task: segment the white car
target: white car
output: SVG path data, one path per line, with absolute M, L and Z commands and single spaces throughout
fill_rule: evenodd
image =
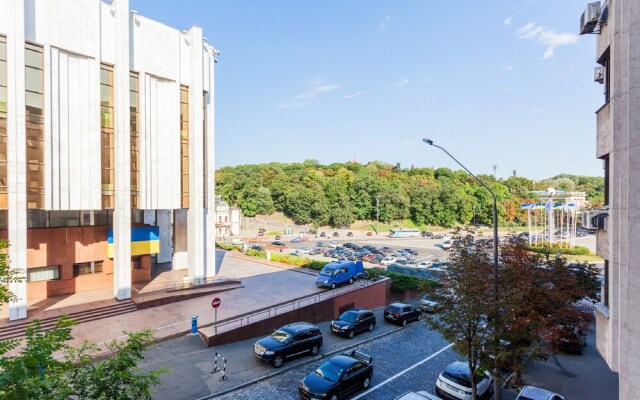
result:
M 472 400 L 471 374 L 467 363 L 457 361 L 448 365 L 442 373 L 441 372 L 436 382 L 436 394 L 441 397 L 458 399 L 463 400 Z M 488 397 L 493 389 L 493 379 L 489 372 L 484 371 L 476 384 L 478 398 Z
M 432 262 L 426 261 L 420 261 L 417 266 L 421 268 L 428 268 L 432 266 Z
M 438 307 L 438 302 L 433 299 L 429 294 L 426 294 L 420 299 L 419 304 L 419 308 L 424 312 L 428 312 L 432 313 L 436 311 Z
M 547 390 L 532 386 L 524 386 L 520 392 L 516 400 L 564 400 L 564 397 L 556 393 Z
M 313 250 L 309 247 L 302 247 L 298 249 L 297 248 L 296 253 L 301 255 L 304 254 L 308 254 Z
M 384 257 L 380 262 L 381 265 L 389 265 L 396 262 L 398 260 L 394 257 Z
M 334 241 L 330 241 L 328 244 L 328 247 L 332 248 L 336 248 L 340 245 L 338 243 Z
M 428 392 L 424 391 L 420 391 L 416 392 L 408 392 L 395 399 L 396 400 L 441 400 L 441 398 Z

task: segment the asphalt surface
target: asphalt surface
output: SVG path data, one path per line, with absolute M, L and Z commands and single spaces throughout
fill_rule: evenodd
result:
M 461 358 L 452 350 L 448 343 L 437 333 L 427 328 L 424 322 L 420 321 L 370 342 L 355 347 L 356 349 L 372 356 L 374 373 L 370 389 L 350 397 L 354 399 L 388 400 L 396 398 L 410 389 L 426 390 L 435 394 L 435 382 L 439 373 L 451 362 Z M 226 399 L 287 400 L 299 399 L 298 384 L 305 376 L 319 366 L 324 360 L 314 360 L 277 376 L 219 398 Z

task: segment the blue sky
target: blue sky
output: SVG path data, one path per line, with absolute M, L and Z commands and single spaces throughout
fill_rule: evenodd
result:
M 143 15 L 179 29 L 201 26 L 208 41 L 221 51 L 216 69 L 216 168 L 243 164 L 302 161 L 313 158 L 324 164 L 354 160 L 363 163 L 374 160 L 395 164 L 460 169 L 443 153 L 420 142 L 424 136 L 444 147 L 475 173 L 492 173 L 492 165 L 497 163 L 497 176 L 506 177 L 517 171 L 517 175 L 539 180 L 561 173 L 602 176 L 602 163 L 595 158 L 595 112 L 604 102 L 602 86 L 592 81 L 595 62 L 595 35 L 578 36 L 579 19 L 588 1 L 568 0 L 516 1 L 512 0 L 470 1 L 295 0 L 173 1 L 132 0 L 130 5 Z

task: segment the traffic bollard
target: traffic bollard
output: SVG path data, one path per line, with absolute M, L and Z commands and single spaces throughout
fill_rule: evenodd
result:
M 198 316 L 192 316 L 191 327 L 191 335 L 196 335 L 198 331 L 197 324 L 197 322 Z

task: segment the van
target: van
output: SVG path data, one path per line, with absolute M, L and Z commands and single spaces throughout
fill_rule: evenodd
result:
M 340 260 L 341 261 L 332 262 L 324 266 L 317 276 L 315 282 L 318 287 L 322 287 L 334 289 L 339 285 L 346 283 L 352 284 L 357 278 L 364 277 L 366 274 L 364 270 L 362 261 L 358 261 Z

